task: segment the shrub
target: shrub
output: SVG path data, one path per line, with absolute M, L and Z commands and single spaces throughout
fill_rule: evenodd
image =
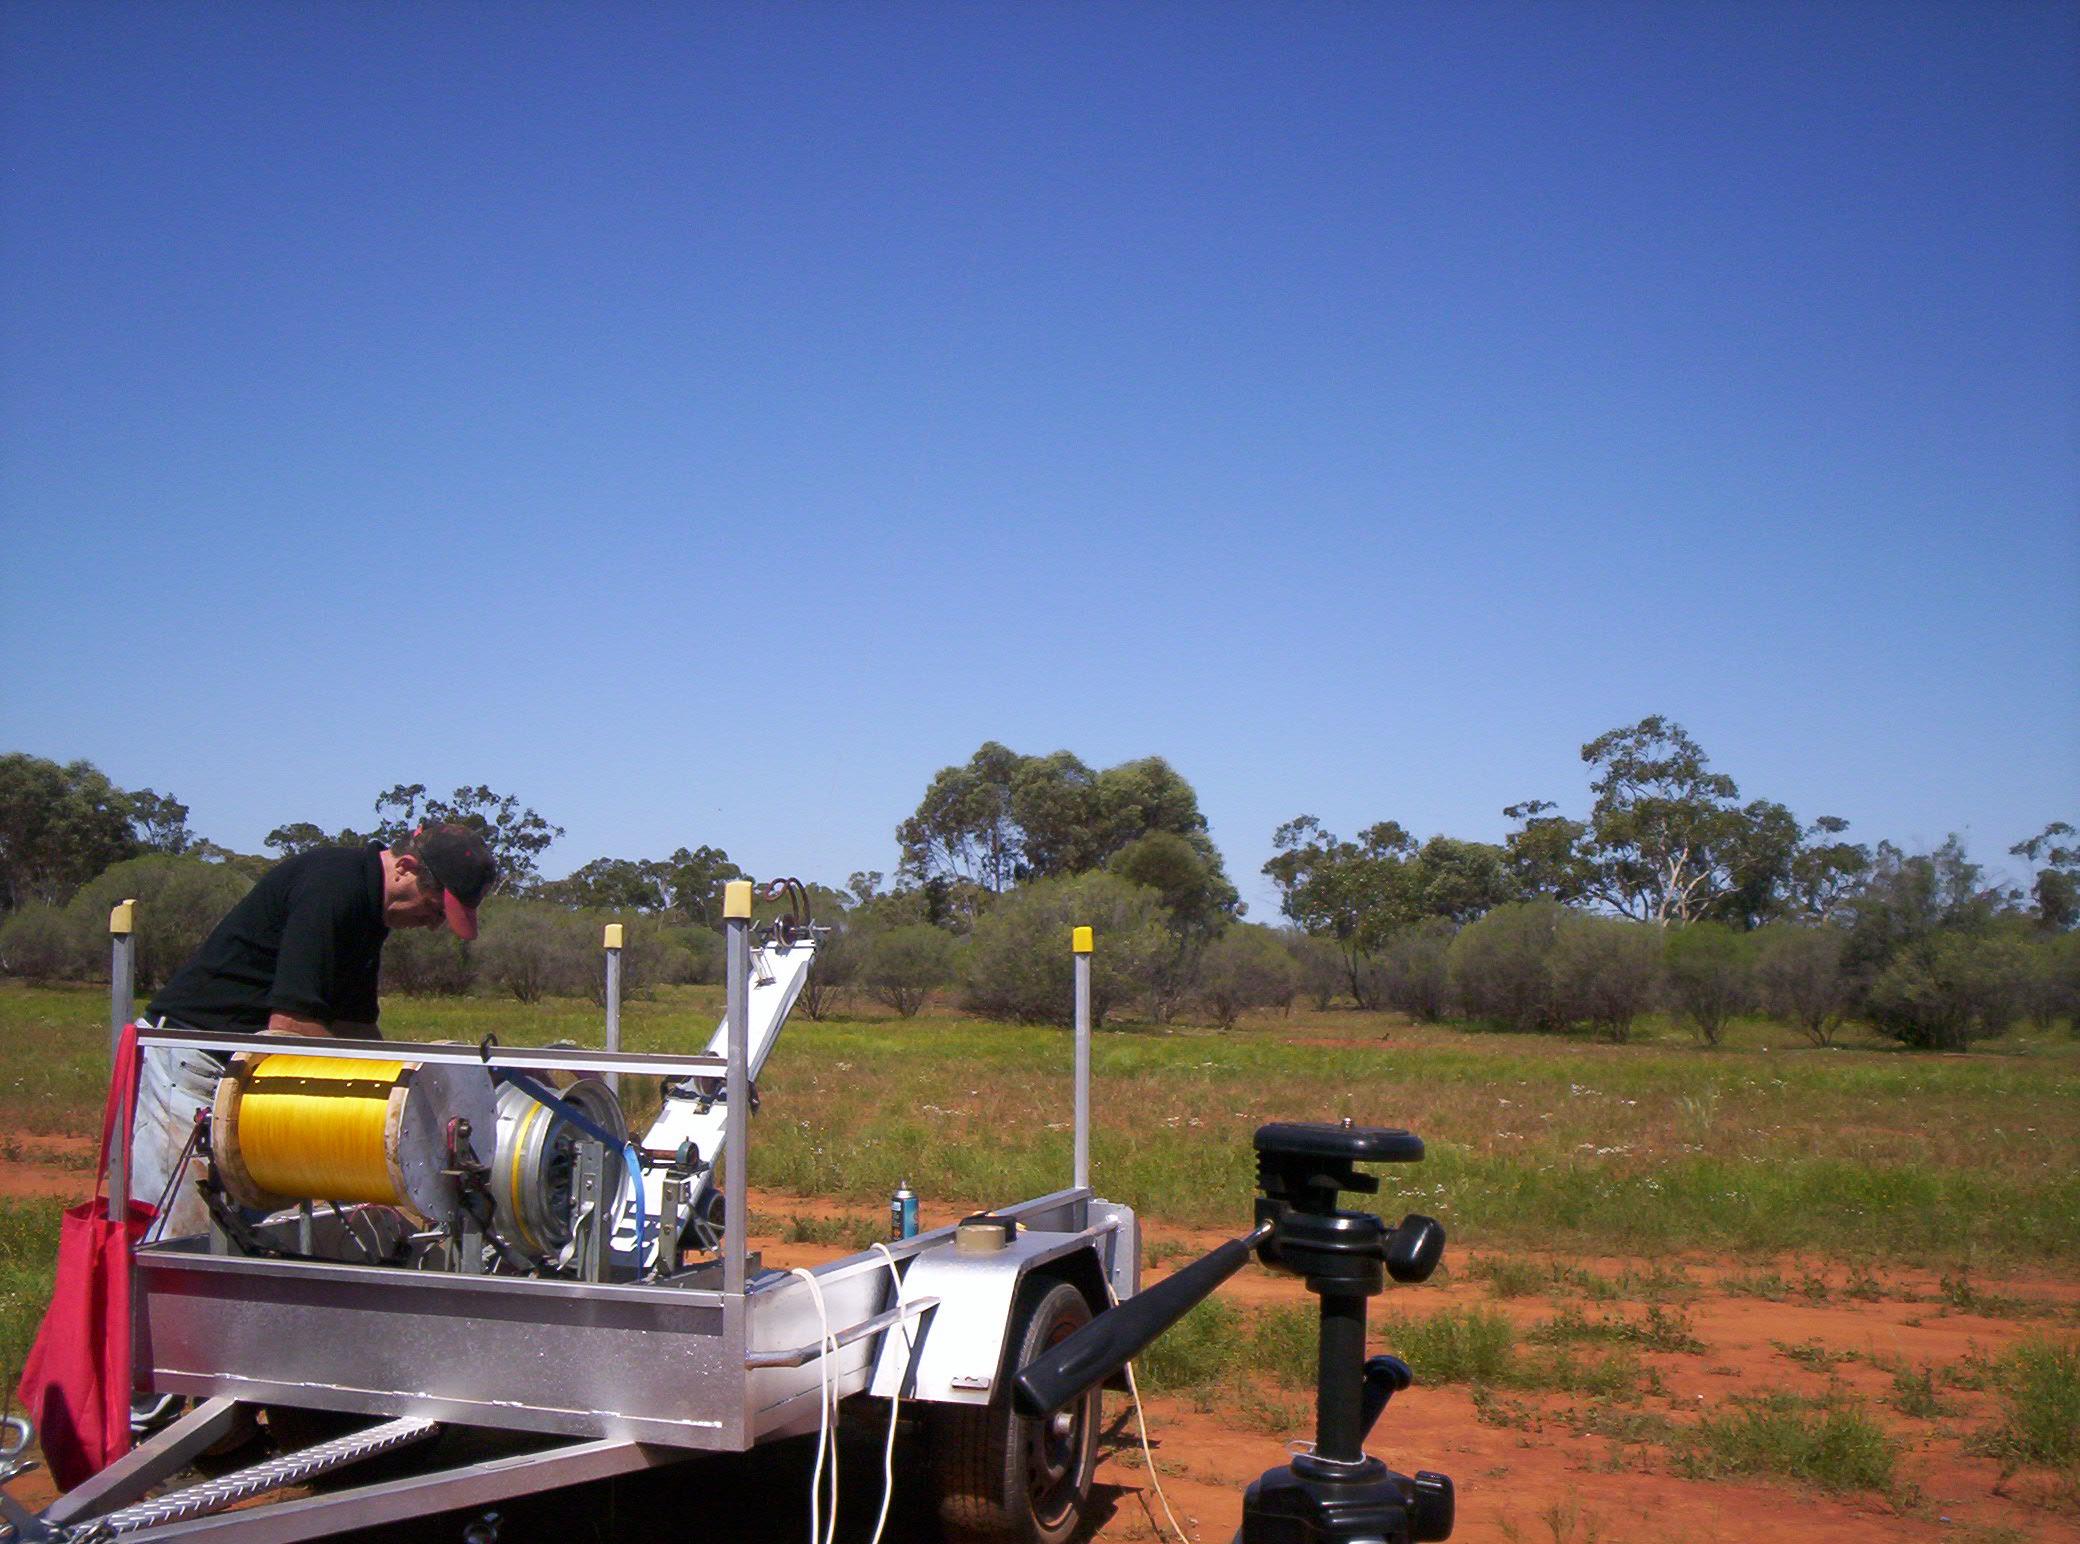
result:
M 2028 987 L 2028 1014 L 2040 1029 L 2051 1029 L 2060 1018 L 2080 1027 L 2080 932 L 2065 932 L 2039 938 L 2031 945 Z
M 1500 906 L 1461 931 L 1450 944 L 1448 966 L 1452 996 L 1469 1016 L 1524 1029 L 1559 1027 L 1562 1023 L 1553 992 L 1550 959 L 1565 911 L 1556 901 L 1542 899 Z
M 2020 1341 L 1995 1363 L 2002 1411 L 1997 1421 L 1971 1443 L 1973 1450 L 1998 1458 L 2010 1469 L 2024 1465 L 2067 1466 L 2080 1464 L 2080 1341 L 2062 1341 L 2040 1336 Z
M 1716 1478 L 1733 1475 L 1774 1474 L 1802 1480 L 1833 1490 L 1869 1489 L 1890 1490 L 1899 1446 L 1859 1405 L 1838 1400 L 1817 1403 L 1781 1393 L 1742 1401 L 1730 1412 L 1705 1416 L 1691 1432 L 1687 1448 L 1678 1455 L 1678 1468 L 1697 1477 Z
M 587 990 L 591 973 L 598 968 L 596 951 L 589 948 L 580 927 L 589 932 L 589 923 L 574 927 L 573 915 L 547 903 L 508 899 L 486 905 L 476 951 L 480 976 L 527 1004 L 552 996 L 575 996 Z
M 1447 918 L 1428 918 L 1391 936 L 1366 968 L 1376 1000 L 1420 1022 L 1436 1022 L 1445 1016 L 1448 1004 L 1450 948 L 1457 929 Z
M 1680 1015 L 1691 1024 L 1705 1045 L 1718 1046 L 1730 1020 L 1749 1006 L 1753 992 L 1753 937 L 1718 922 L 1694 922 L 1666 932 L 1665 959 L 1670 994 Z
M 1635 1018 L 1652 1008 L 1661 989 L 1663 940 L 1658 929 L 1648 924 L 1569 911 L 1561 919 L 1550 958 L 1556 1016 L 1568 1021 L 1590 1023 L 1615 1043 L 1627 1042 Z
M 1331 941 L 1313 936 L 1297 929 L 1285 929 L 1280 936 L 1295 965 L 1298 991 L 1308 997 L 1318 1011 L 1325 1011 L 1347 987 L 1348 979 L 1341 950 Z
M 833 931 L 820 941 L 799 1001 L 802 1011 L 813 1021 L 822 1021 L 833 1012 L 858 976 L 862 946 L 861 937 L 849 928 Z
M 1245 1010 L 1289 1003 L 1297 986 L 1298 972 L 1287 950 L 1269 929 L 1237 922 L 1226 929 L 1206 949 L 1199 966 L 1199 999 L 1217 1025 L 1224 1029 L 1231 1027 Z
M 1850 1004 L 1850 984 L 1843 968 L 1844 935 L 1833 926 L 1808 927 L 1780 924 L 1764 928 L 1756 936 L 1755 985 L 1760 1006 L 1773 1017 L 1798 1026 L 1815 1045 L 1830 1044 Z
M 1089 924 L 1097 934 L 1092 966 L 1093 1022 L 1100 1025 L 1117 1006 L 1148 992 L 1152 970 L 1171 944 L 1166 914 L 1153 892 L 1108 873 L 1093 873 L 1035 881 L 1006 894 L 991 911 L 977 919 L 966 959 L 964 1000 L 970 1009 L 984 1016 L 1023 1022 L 1068 1024 L 1073 1021 L 1073 969 L 1069 944 L 1071 927 Z
M 161 985 L 192 956 L 227 913 L 251 888 L 253 880 L 237 868 L 188 857 L 154 854 L 115 864 L 80 889 L 67 908 L 88 939 L 88 958 L 94 962 L 93 978 L 107 980 L 106 922 L 110 908 L 127 898 L 136 899 L 134 981 L 141 991 Z
M 382 957 L 382 990 L 415 996 L 458 995 L 468 992 L 475 980 L 476 964 L 468 945 L 444 928 L 436 931 L 419 929 L 396 931 L 385 941 Z
M 858 975 L 870 994 L 905 1018 L 918 1013 L 930 992 L 955 978 L 957 941 L 945 930 L 926 924 L 911 924 L 872 934 L 864 940 Z
M 2023 1013 L 2028 1001 L 2032 962 L 2025 942 L 2007 934 L 1954 932 L 1930 938 L 1900 951 L 1873 982 L 1864 1004 L 1871 1021 L 1882 1032 L 1910 1046 L 1964 1051 L 1973 1040 L 2004 1034 Z
M 0 973 L 38 981 L 91 979 L 99 966 L 105 974 L 105 957 L 98 958 L 93 935 L 82 925 L 83 919 L 60 907 L 33 901 L 8 916 L 0 926 Z

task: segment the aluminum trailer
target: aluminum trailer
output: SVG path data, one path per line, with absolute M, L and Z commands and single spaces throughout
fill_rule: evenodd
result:
M 1 1538 L 256 1543 L 314 1538 L 648 1469 L 817 1431 L 831 1402 L 863 1395 L 928 1407 L 941 1440 L 994 1461 L 938 1471 L 970 1476 L 949 1510 L 966 1531 L 1053 1544 L 1079 1525 L 1096 1441 L 1097 1400 L 1042 1419 L 1012 1409 L 1009 1380 L 1025 1360 L 1139 1288 L 1139 1234 L 1132 1209 L 1099 1198 L 1088 1185 L 1088 933 L 1079 932 L 1075 1185 L 998 1209 L 989 1224 L 938 1228 L 804 1272 L 765 1270 L 747 1247 L 744 1227 L 752 1085 L 815 958 L 816 930 L 777 925 L 754 942 L 747 885 L 728 905 L 728 1011 L 708 1055 L 339 1040 L 296 1042 L 296 1054 L 494 1068 L 523 1079 L 550 1067 L 665 1079 L 664 1107 L 640 1148 L 640 1193 L 582 1141 L 571 1200 L 577 1218 L 559 1269 L 509 1273 L 481 1231 L 438 1241 L 423 1233 L 415 1267 L 373 1262 L 384 1212 L 305 1204 L 240 1228 L 228 1216 L 201 1235 L 149 1243 L 136 1252 L 135 1344 L 138 1388 L 197 1402 L 184 1416 L 37 1514 L 0 1492 Z M 436 1436 L 446 1423 L 552 1439 L 528 1452 L 237 1510 L 228 1507 Z M 165 1488 L 258 1410 L 350 1417 L 353 1427 L 221 1477 Z M 139 1032 L 142 1044 L 191 1051 L 254 1052 L 256 1039 L 164 1029 Z M 715 1170 L 694 1152 L 699 1134 L 719 1136 L 726 1195 L 718 1217 L 703 1189 Z M 19 1452 L 0 1466 L 0 1479 L 24 1466 Z M 715 1244 L 681 1253 L 684 1237 Z

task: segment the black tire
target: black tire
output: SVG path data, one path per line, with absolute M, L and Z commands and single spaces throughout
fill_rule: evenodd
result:
M 1096 1459 L 1101 1395 L 1096 1388 L 1049 1419 L 1022 1417 L 1011 1408 L 1008 1375 L 1091 1320 L 1091 1310 L 1082 1293 L 1070 1283 L 1038 1277 L 1023 1284 L 1008 1336 L 1009 1354 L 990 1403 L 983 1407 L 942 1405 L 932 1407 L 931 1445 L 940 1516 L 948 1538 L 957 1541 L 1015 1541 L 1019 1544 L 1064 1544 L 1081 1530 Z

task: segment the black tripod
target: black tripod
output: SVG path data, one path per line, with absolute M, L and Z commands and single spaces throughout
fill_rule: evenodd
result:
M 1454 1523 L 1454 1490 L 1449 1477 L 1428 1470 L 1405 1476 L 1363 1453 L 1364 1438 L 1392 1396 L 1412 1381 L 1408 1366 L 1395 1357 L 1364 1358 L 1366 1300 L 1382 1291 L 1386 1275 L 1410 1283 L 1426 1280 L 1440 1261 L 1446 1237 L 1436 1220 L 1411 1214 L 1390 1230 L 1377 1215 L 1338 1209 L 1339 1192 L 1376 1193 L 1379 1180 L 1355 1170 L 1360 1162 L 1411 1162 L 1423 1157 L 1422 1142 L 1408 1131 L 1275 1122 L 1255 1133 L 1259 1190 L 1256 1228 L 1098 1318 L 1015 1375 L 1015 1399 L 1021 1411 L 1034 1416 L 1056 1409 L 1111 1375 L 1242 1266 L 1254 1250 L 1265 1265 L 1301 1276 L 1321 1301 L 1317 1394 L 1317 1435 L 1312 1449 L 1261 1476 L 1246 1493 L 1239 1544 L 1406 1544 L 1449 1539 Z

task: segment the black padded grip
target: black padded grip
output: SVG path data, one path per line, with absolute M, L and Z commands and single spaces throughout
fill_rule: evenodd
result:
M 1105 1311 L 1016 1374 L 1012 1382 L 1017 1410 L 1029 1416 L 1045 1415 L 1061 1407 L 1114 1373 L 1215 1290 L 1249 1260 L 1260 1233 L 1227 1242 L 1156 1285 Z

